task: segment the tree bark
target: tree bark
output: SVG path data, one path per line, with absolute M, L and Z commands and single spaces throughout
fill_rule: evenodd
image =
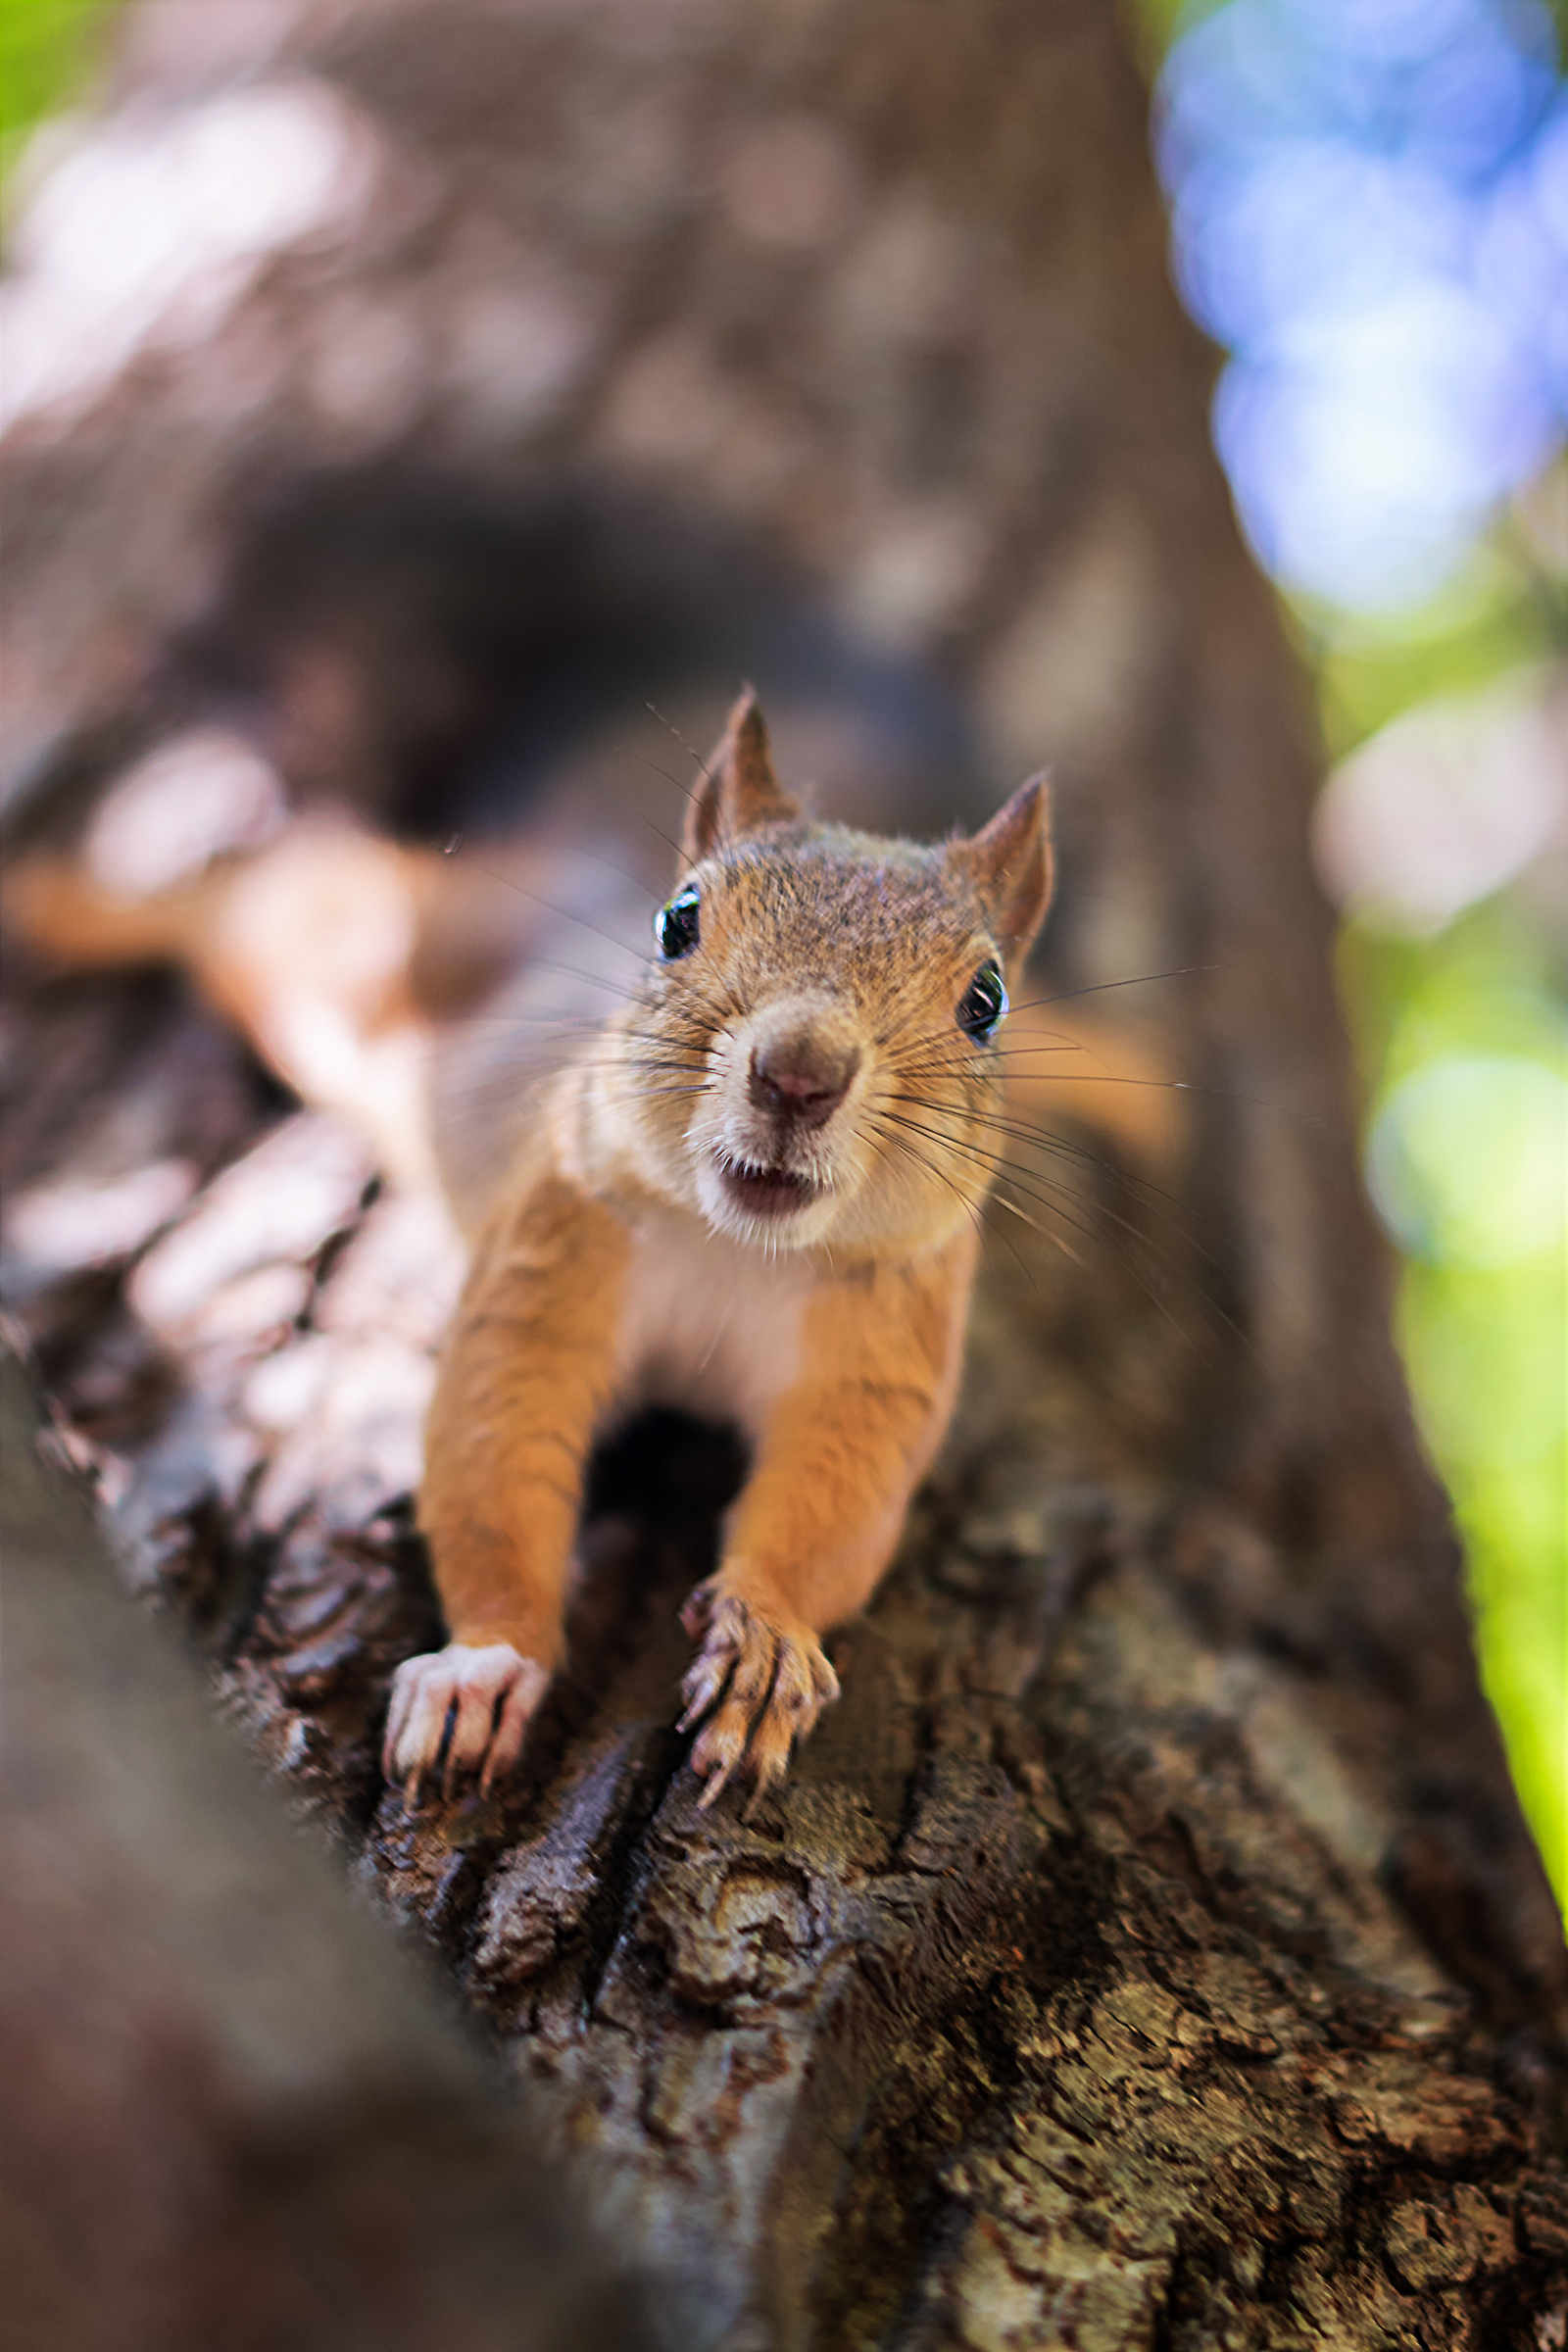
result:
M 588 1539 L 596 1595 L 526 1788 L 412 1816 L 381 1787 L 375 1753 L 388 1677 L 433 1623 L 407 1507 L 412 1437 L 444 1279 L 423 1229 L 327 1120 L 282 1107 L 235 1046 L 168 980 L 55 983 L 14 968 L 8 993 L 13 1312 L 86 1456 L 136 1580 L 192 1629 L 271 1770 L 440 1953 L 515 2074 L 546 2085 L 616 2234 L 680 2341 L 749 2347 L 1550 2347 L 1568 2331 L 1568 1984 L 1560 1929 L 1476 1682 L 1452 1534 L 1415 1445 L 1387 1329 L 1388 1274 L 1355 1183 L 1348 1068 L 1305 838 L 1316 758 L 1304 690 L 1236 531 L 1203 430 L 1209 365 L 1167 287 L 1142 96 L 1103 0 L 871 0 L 857 9 L 340 0 L 193 13 L 167 0 L 130 18 L 116 121 L 279 91 L 318 111 L 324 193 L 308 234 L 185 293 L 178 333 L 151 317 L 120 363 L 22 416 L 3 446 L 14 838 L 72 827 L 127 760 L 179 729 L 241 716 L 301 800 L 329 782 L 404 821 L 439 826 L 453 774 L 482 800 L 486 744 L 564 676 L 624 710 L 660 664 L 692 691 L 745 664 L 866 718 L 910 818 L 968 816 L 994 783 L 1055 765 L 1064 875 L 1041 994 L 1162 975 L 1144 1040 L 1188 1090 L 1176 1170 L 1152 1191 L 1113 1145 L 1039 1161 L 983 1286 L 958 1422 L 886 1587 L 833 1647 L 846 1694 L 758 1815 L 699 1811 L 674 1719 L 680 1595 L 705 1567 L 735 1464 L 713 1435 L 656 1423 L 600 1467 Z M 193 1196 L 160 1211 L 151 1167 Z
M 592 2352 L 656 2344 L 613 2252 L 572 2207 L 542 2153 L 551 2123 L 542 2101 L 507 2101 L 425 1970 L 348 1893 L 329 1861 L 291 1826 L 213 1712 L 197 1672 L 122 1592 L 83 1500 L 34 1423 L 20 1371 L 0 1361 L 0 1424 L 7 1465 L 0 1514 L 7 1572 L 4 1737 L 0 1748 L 0 2244 L 7 2352 L 335 2352 L 358 2340 L 398 2352 Z

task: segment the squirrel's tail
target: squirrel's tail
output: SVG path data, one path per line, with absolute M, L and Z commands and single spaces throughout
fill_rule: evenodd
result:
M 10 937 L 64 969 L 92 969 L 165 961 L 189 962 L 212 918 L 213 881 L 207 874 L 189 884 L 149 897 L 124 897 L 94 881 L 75 861 L 42 856 L 20 860 L 0 876 L 0 922 Z
M 0 883 L 0 909 L 9 937 L 48 963 L 66 971 L 165 962 L 177 964 L 304 1101 L 344 1113 L 366 1133 L 389 1175 L 423 1186 L 433 1175 L 423 1076 L 429 1023 L 412 983 L 428 889 L 430 857 L 374 837 L 350 822 L 316 819 L 290 823 L 276 840 L 249 855 L 220 860 L 190 879 L 141 896 L 110 890 L 80 863 L 40 856 L 14 862 Z
M 389 840 L 343 813 L 294 815 L 270 843 L 214 860 L 192 876 L 141 894 L 108 887 L 86 860 L 40 854 L 12 860 L 0 877 L 0 917 L 10 941 L 61 972 L 168 962 L 178 967 L 302 1101 L 347 1117 L 367 1138 L 383 1171 L 402 1184 L 461 1191 L 464 1162 L 483 1155 L 473 1131 L 500 1124 L 500 1109 L 586 1016 L 603 1017 L 604 996 L 589 965 L 607 965 L 603 873 L 594 874 L 596 921 L 584 926 L 567 904 L 574 888 L 572 858 L 546 841 L 500 845 L 485 863 Z M 543 968 L 560 996 L 563 960 L 574 974 L 572 1002 L 516 1006 L 491 1022 L 469 1019 L 511 974 L 529 975 L 545 949 L 556 953 Z

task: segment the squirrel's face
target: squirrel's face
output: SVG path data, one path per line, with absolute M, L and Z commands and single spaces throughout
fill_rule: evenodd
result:
M 802 820 L 773 780 L 756 703 L 743 700 L 706 796 L 699 796 L 687 838 L 692 869 L 654 922 L 658 957 L 644 989 L 617 1027 L 615 1095 L 636 1130 L 639 1158 L 665 1192 L 729 1236 L 771 1250 L 908 1249 L 940 1241 L 980 1210 L 998 1161 L 1007 971 L 1019 965 L 1050 895 L 1042 788 L 1026 788 L 977 839 L 925 848 Z

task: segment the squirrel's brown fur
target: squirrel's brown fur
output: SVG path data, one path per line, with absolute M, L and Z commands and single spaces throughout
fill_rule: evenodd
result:
M 1046 787 L 1027 783 L 977 837 L 925 848 L 806 818 L 776 781 L 759 706 L 746 694 L 691 806 L 681 885 L 686 927 L 581 1053 L 540 1090 L 475 1229 L 471 1269 L 438 1370 L 418 1508 L 447 1620 L 449 1645 L 400 1668 L 389 1706 L 385 1766 L 415 1796 L 435 1766 L 490 1784 L 514 1766 L 562 1648 L 563 1604 L 589 1453 L 608 1426 L 643 1402 L 670 1402 L 738 1422 L 754 1449 L 750 1476 L 728 1518 L 720 1565 L 684 1612 L 699 1647 L 684 1688 L 708 1802 L 739 1769 L 765 1787 L 838 1689 L 820 1638 L 874 1591 L 951 1415 L 1004 1081 L 1002 1050 L 957 1008 L 987 966 L 1015 978 L 1049 904 L 1051 861 Z M 24 864 L 8 883 L 9 911 L 36 942 L 72 962 L 180 955 L 304 1093 L 359 1114 L 395 1171 L 420 1180 L 438 1155 L 421 1135 L 409 1057 L 421 1037 L 416 948 L 452 868 L 359 834 L 314 829 L 155 899 L 127 904 L 53 861 Z M 320 893 L 341 890 L 351 869 L 383 956 L 339 971 Z M 354 1040 L 341 1083 L 321 1067 L 320 1038 Z
M 486 1220 L 437 1381 L 419 1506 L 452 1637 L 448 1649 L 401 1668 L 388 1723 L 387 1767 L 415 1782 L 434 1763 L 450 1714 L 449 1763 L 489 1776 L 512 1763 L 562 1640 L 562 1606 L 585 1465 L 596 1435 L 628 1406 L 653 1399 L 728 1409 L 755 1448 L 750 1477 L 729 1518 L 720 1567 L 687 1606 L 700 1650 L 685 1683 L 688 1722 L 705 1722 L 692 1756 L 710 1799 L 742 1762 L 764 1785 L 838 1688 L 819 1637 L 866 1600 L 893 1554 L 910 1496 L 943 1436 L 956 1393 L 986 1177 L 986 1125 L 1003 1107 L 999 1054 L 958 1027 L 956 1010 L 982 965 L 1017 968 L 1047 908 L 1051 869 L 1044 785 L 1028 784 L 976 840 L 924 849 L 805 819 L 774 779 L 760 710 L 746 697 L 692 811 L 686 846 L 699 931 L 691 951 L 652 966 L 641 989 L 549 1092 L 542 1123 Z

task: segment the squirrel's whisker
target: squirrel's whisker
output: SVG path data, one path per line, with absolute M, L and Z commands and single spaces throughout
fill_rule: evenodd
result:
M 617 951 L 644 964 L 651 964 L 654 959 L 645 953 L 618 939 L 575 910 L 558 906 L 519 882 L 514 877 L 488 864 L 466 848 L 461 835 L 454 835 L 446 846 L 446 856 L 460 858 L 497 883 L 561 920 L 576 924 Z M 592 858 L 594 853 L 580 852 L 583 856 Z M 639 882 L 635 886 L 641 889 L 646 887 Z M 608 863 L 599 858 L 595 862 Z
M 889 1135 L 883 1138 L 870 1137 L 874 1149 L 881 1151 L 884 1142 L 893 1146 L 926 1172 L 941 1179 L 956 1192 L 978 1231 L 993 1233 L 1004 1242 L 1034 1289 L 1038 1287 L 1031 1269 L 1008 1236 L 987 1216 L 984 1202 L 970 1200 L 950 1175 L 924 1153 L 898 1137 Z
M 1071 1159 L 1093 1168 L 1143 1197 L 1152 1204 L 1157 1200 L 1184 1217 L 1198 1220 L 1198 1209 L 1142 1175 L 1094 1153 L 1068 1137 L 994 1113 L 977 1111 L 967 1114 L 979 1124 L 1013 1141 L 1033 1145 L 1059 1157 Z M 928 1110 L 947 1109 L 952 1106 L 916 1096 L 889 1097 Z

